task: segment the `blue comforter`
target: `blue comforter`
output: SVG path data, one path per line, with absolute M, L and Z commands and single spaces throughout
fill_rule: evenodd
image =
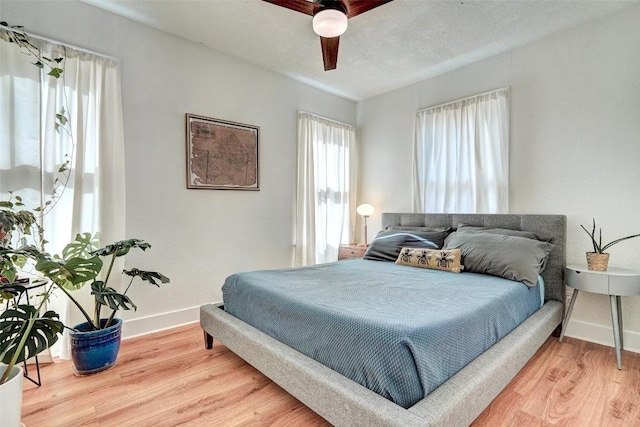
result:
M 224 310 L 293 348 L 400 405 L 405 408 L 412 406 L 512 330 L 540 307 L 540 291 L 538 286 L 530 288 L 521 283 L 486 275 L 471 273 L 452 273 L 398 265 L 393 263 L 358 259 L 301 268 L 238 273 L 228 277 L 223 287 Z

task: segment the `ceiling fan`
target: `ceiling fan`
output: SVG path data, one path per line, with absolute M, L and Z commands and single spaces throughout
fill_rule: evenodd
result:
M 313 29 L 320 37 L 325 72 L 336 68 L 340 35 L 346 31 L 348 23 L 347 20 L 393 0 L 264 0 L 264 1 L 312 16 Z

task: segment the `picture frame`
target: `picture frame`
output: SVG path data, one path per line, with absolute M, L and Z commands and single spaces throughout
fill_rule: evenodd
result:
M 186 163 L 187 189 L 242 190 L 259 191 L 259 127 L 251 125 L 186 113 Z

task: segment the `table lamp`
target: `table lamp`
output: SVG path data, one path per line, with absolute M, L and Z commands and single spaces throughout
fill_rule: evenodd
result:
M 367 218 L 373 214 L 374 212 L 374 208 L 372 205 L 366 204 L 362 204 L 358 206 L 357 205 L 356 212 L 364 218 L 364 246 L 368 246 L 367 239 Z

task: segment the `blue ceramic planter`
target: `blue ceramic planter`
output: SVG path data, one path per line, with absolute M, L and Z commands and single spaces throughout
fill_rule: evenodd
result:
M 70 331 L 71 350 L 74 367 L 76 375 L 87 375 L 103 371 L 115 366 L 120 346 L 122 321 L 121 319 L 113 319 L 112 324 L 108 328 L 95 331 L 92 331 L 90 325 L 86 322 L 75 326 L 74 330 Z M 101 325 L 105 324 L 108 319 L 101 319 Z

